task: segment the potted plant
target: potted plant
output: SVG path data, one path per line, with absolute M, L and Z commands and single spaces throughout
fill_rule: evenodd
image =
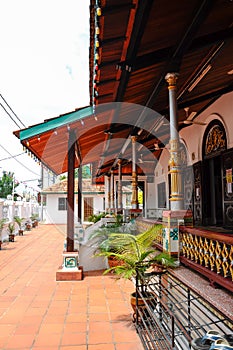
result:
M 7 219 L 4 218 L 0 219 L 0 249 L 1 251 L 2 239 L 2 233 L 6 220 Z
M 118 251 L 115 251 L 115 247 L 111 245 L 111 241 L 109 238 L 112 233 L 118 233 L 120 234 L 124 232 L 128 229 L 125 226 L 123 230 L 123 226 L 116 222 L 112 222 L 111 224 L 107 224 L 106 226 L 103 226 L 93 232 L 89 237 L 89 239 L 91 246 L 95 248 L 94 251 L 95 256 L 97 256 L 105 252 L 110 253 L 115 253 Z M 108 264 L 110 268 L 114 266 L 116 266 L 120 264 L 120 262 L 117 258 L 117 257 L 112 254 L 107 254 Z
M 19 216 L 15 216 L 14 219 L 15 223 L 16 222 L 18 226 L 18 233 L 19 235 L 23 235 L 23 231 L 24 233 L 22 226 L 24 219 L 25 218 L 20 218 Z
M 26 231 L 30 231 L 32 227 L 31 221 L 29 218 L 27 221 L 26 219 L 25 226 Z
M 147 291 L 146 285 L 150 274 L 164 273 L 168 267 L 176 267 L 175 261 L 169 254 L 157 251 L 154 247 L 154 243 L 156 236 L 160 233 L 161 225 L 156 225 L 148 230 L 136 235 L 129 233 L 110 233 L 107 239 L 108 242 L 104 242 L 105 246 L 104 250 L 96 254 L 99 256 L 103 256 L 108 257 L 113 255 L 121 263 L 104 271 L 105 274 L 112 271 L 120 278 L 124 278 L 132 280 L 136 280 L 137 277 L 141 292 L 143 294 L 143 298 L 147 298 L 152 296 Z M 134 291 L 131 295 L 131 304 L 135 312 L 136 298 L 136 292 Z M 143 300 L 138 300 L 139 305 L 143 305 Z M 162 269 L 158 272 L 158 266 Z M 109 247 L 110 249 L 105 249 Z
M 10 222 L 9 224 L 8 222 L 8 228 L 9 242 L 14 242 L 14 241 L 15 233 L 14 235 L 15 228 L 15 224 L 14 222 Z
M 32 222 L 32 227 L 34 228 L 38 226 L 38 219 L 39 215 L 36 213 L 32 213 L 30 218 Z

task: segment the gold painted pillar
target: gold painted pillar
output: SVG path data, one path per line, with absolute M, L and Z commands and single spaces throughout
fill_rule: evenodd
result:
M 177 104 L 176 97 L 176 85 L 178 74 L 176 73 L 168 73 L 165 78 L 168 84 L 169 98 L 170 126 L 170 148 L 169 171 L 171 179 L 170 209 L 163 211 L 163 250 L 167 252 L 171 255 L 179 259 L 180 249 L 180 237 L 179 233 L 180 225 L 192 226 L 192 212 L 189 210 L 184 210 L 184 204 L 182 190 L 182 175 L 181 170 L 180 147 L 180 142 L 178 130 Z
M 120 212 L 123 208 L 122 197 L 122 161 L 120 158 L 118 161 L 118 190 L 117 188 L 118 192 L 118 209 Z
M 169 171 L 171 178 L 171 194 L 170 198 L 171 206 L 171 210 L 182 210 L 183 208 L 182 180 L 181 172 L 180 151 L 180 143 L 178 129 L 178 123 L 176 103 L 176 83 L 178 76 L 176 73 L 168 73 L 165 78 L 168 83 L 169 97 L 170 122 L 170 155 L 169 166 L 170 170 Z
M 111 182 L 110 180 L 111 178 L 109 174 L 107 177 L 107 205 L 106 207 L 108 212 L 110 212 L 111 204 Z
M 136 164 L 136 136 L 131 136 L 132 144 L 132 199 L 131 201 L 132 209 L 138 209 L 138 180 Z
M 110 179 L 111 185 L 110 197 L 111 207 L 110 205 L 111 211 L 113 211 L 114 213 L 115 209 L 115 203 L 114 199 L 115 201 L 114 188 L 114 174 L 112 170 L 110 171 L 111 175 Z

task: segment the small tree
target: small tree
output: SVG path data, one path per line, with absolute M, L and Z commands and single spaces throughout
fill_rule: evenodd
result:
M 18 186 L 18 182 L 15 181 L 14 174 L 13 172 L 9 172 L 3 171 L 3 174 L 1 178 L 0 179 L 0 198 L 7 198 L 7 196 L 12 194 L 13 192 L 13 187 L 14 189 Z
M 7 219 L 4 218 L 0 219 L 0 242 L 2 238 L 2 233 L 6 220 Z

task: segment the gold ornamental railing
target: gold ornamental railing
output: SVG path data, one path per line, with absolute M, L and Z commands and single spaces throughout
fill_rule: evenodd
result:
M 214 233 L 210 231 L 195 229 L 197 228 L 190 228 L 181 226 L 180 229 L 181 255 L 181 262 L 194 268 L 209 278 L 213 284 L 216 283 L 220 284 L 233 291 L 233 236 L 219 233 Z
M 181 263 L 198 272 L 208 278 L 213 286 L 220 285 L 233 292 L 233 234 L 229 234 L 217 233 L 201 229 L 182 226 L 180 226 L 180 247 L 181 245 L 180 259 Z M 158 221 L 139 218 L 136 220 L 138 232 L 142 232 L 159 223 Z M 161 230 L 161 234 L 157 236 L 156 243 L 156 248 L 163 250 L 162 228 Z

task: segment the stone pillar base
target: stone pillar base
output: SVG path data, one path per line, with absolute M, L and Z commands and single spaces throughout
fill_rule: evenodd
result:
M 63 255 L 63 264 L 58 270 L 56 273 L 56 281 L 78 281 L 83 279 L 83 267 L 78 265 L 78 252 L 64 252 Z
M 167 252 L 171 255 L 175 257 L 179 258 L 180 249 L 179 232 L 179 226 L 182 225 L 193 227 L 193 218 L 192 211 L 190 210 L 166 210 L 168 211 L 163 211 L 163 250 Z

